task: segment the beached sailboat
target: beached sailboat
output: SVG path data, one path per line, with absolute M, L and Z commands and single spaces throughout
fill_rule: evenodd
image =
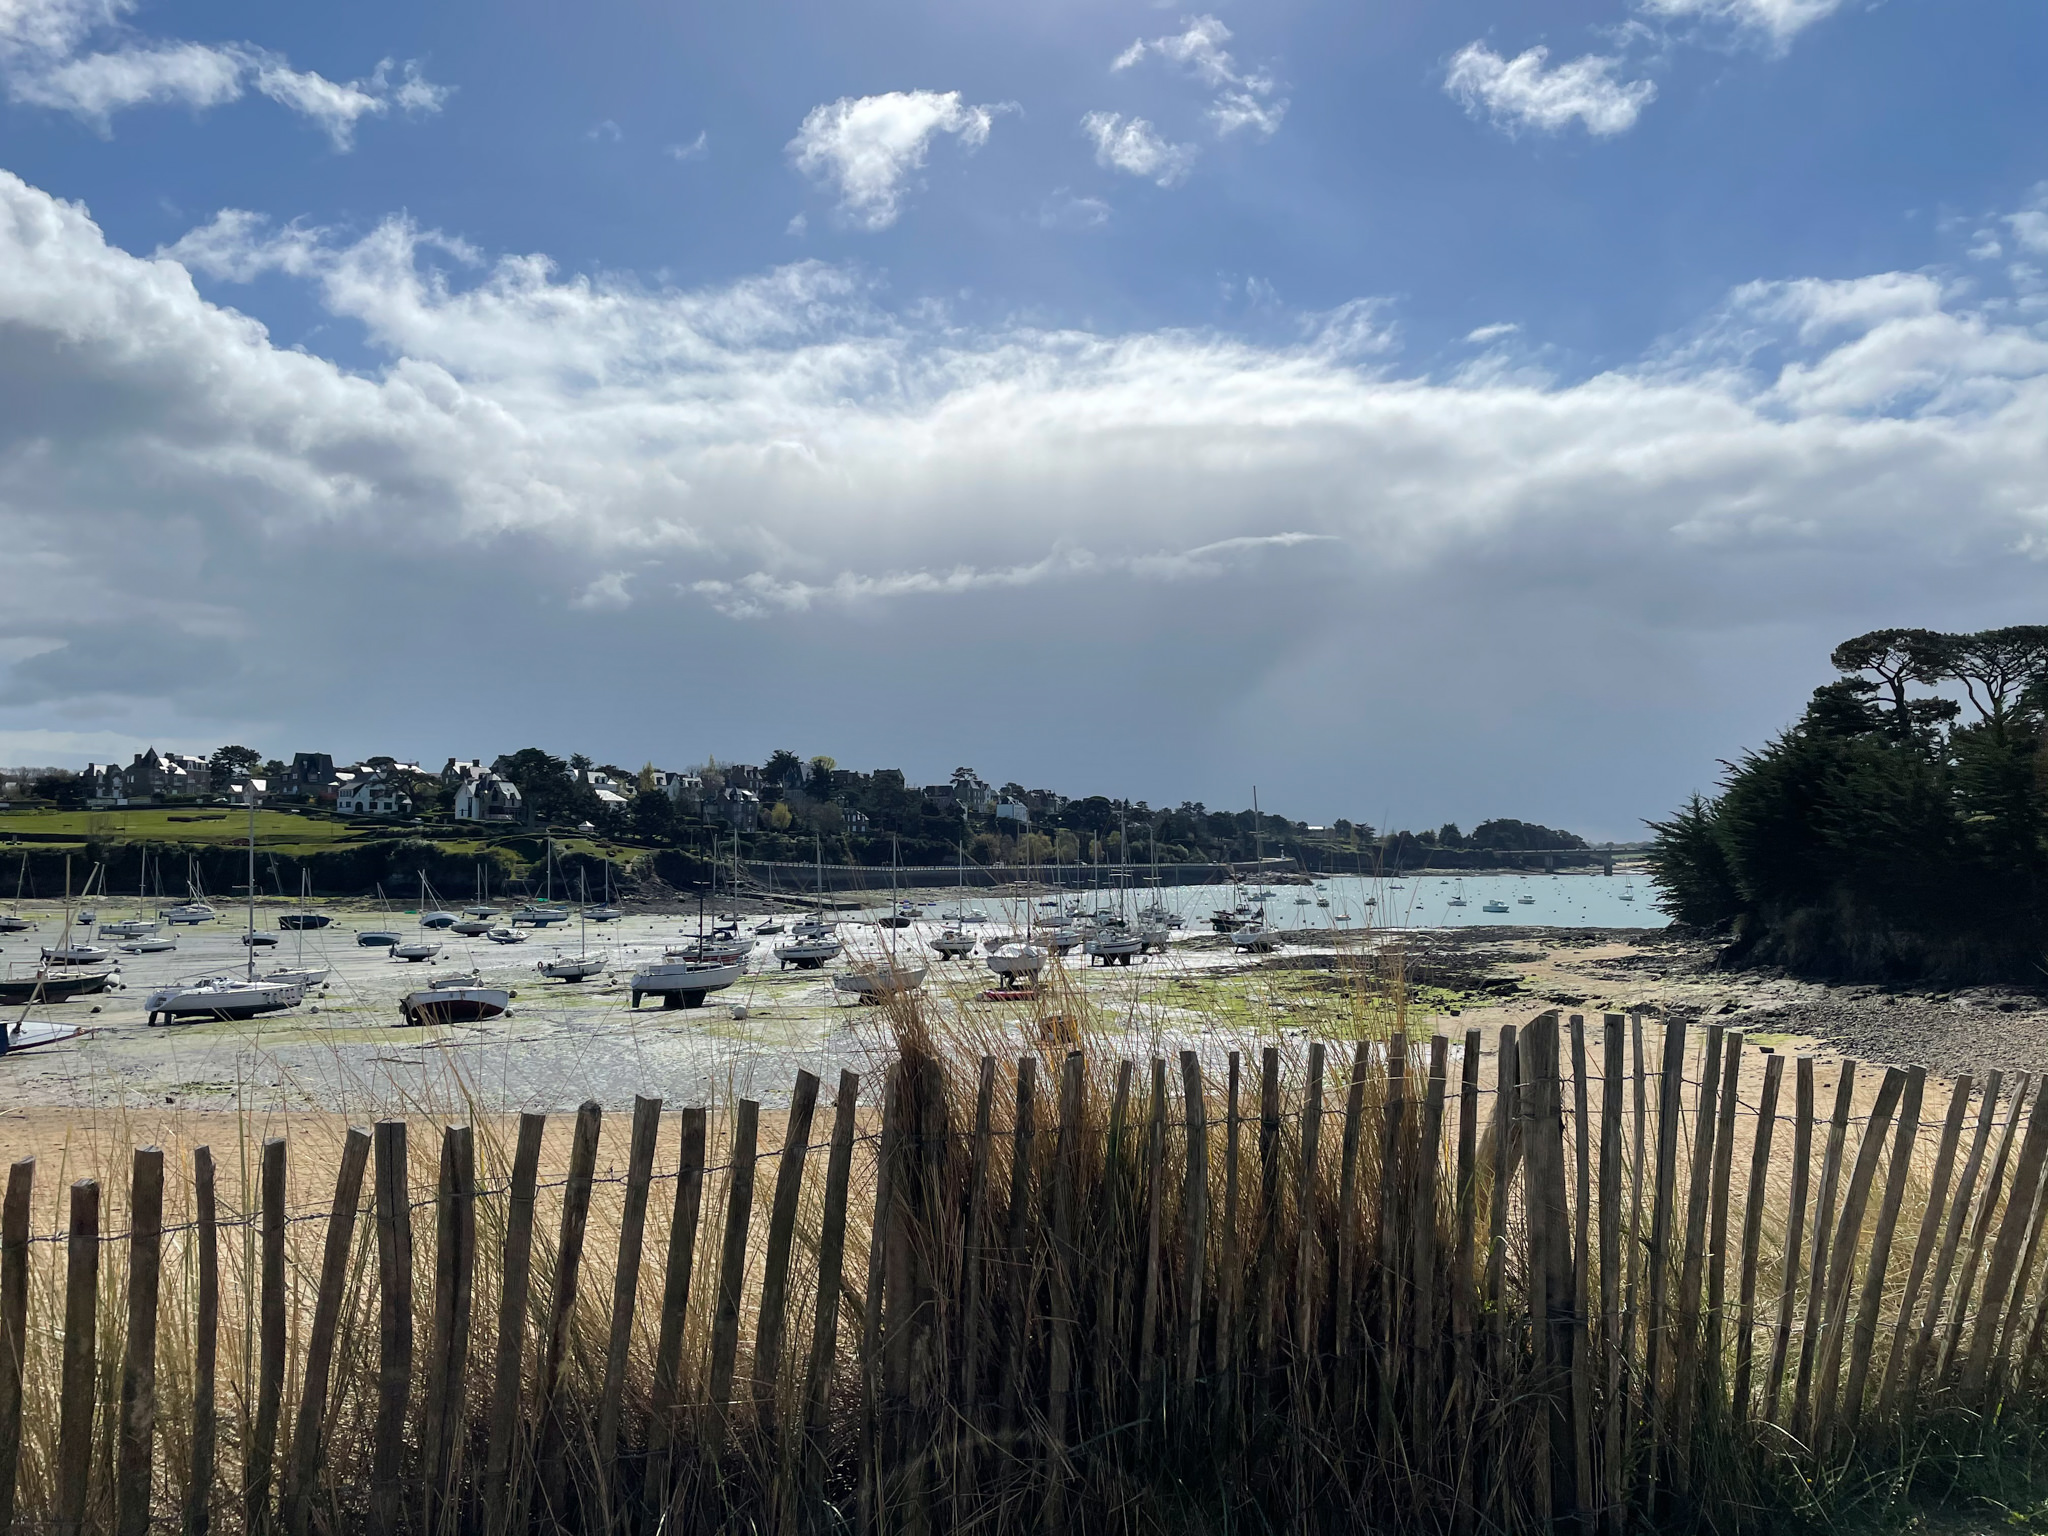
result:
M 195 1022 L 204 1019 L 244 1019 L 297 1006 L 303 1000 L 304 988 L 296 984 L 257 979 L 254 970 L 255 946 L 249 945 L 244 978 L 221 975 L 173 984 L 153 990 L 145 999 L 147 1024 Z M 247 912 L 245 936 L 254 935 L 255 861 L 255 793 L 252 787 L 244 792 L 249 806 Z
M 437 957 L 443 946 L 438 942 L 422 937 L 394 944 L 390 951 L 392 958 L 410 963 L 420 963 Z M 429 917 L 447 916 L 453 921 L 452 915 L 430 911 L 431 890 L 423 869 L 419 874 L 421 917 L 420 921 L 424 928 Z
M 605 955 L 589 953 L 587 946 L 587 876 L 579 876 L 582 882 L 583 903 L 579 919 L 579 953 L 575 955 L 558 955 L 552 959 L 537 963 L 536 969 L 546 978 L 573 982 L 582 981 L 606 969 L 607 961 Z
M 28 856 L 23 853 L 17 879 L 17 888 L 11 910 L 5 914 L 0 914 L 0 934 L 18 933 L 33 930 L 36 926 L 34 921 L 21 916 L 20 908 L 28 865 Z
M 544 895 L 538 903 L 530 901 L 513 914 L 510 920 L 513 925 L 544 927 L 557 922 L 566 922 L 570 914 L 565 908 L 554 905 L 552 897 L 552 871 L 554 860 L 552 837 L 545 844 L 544 869 Z
M 481 1021 L 504 1017 L 512 996 L 508 989 L 484 985 L 476 973 L 461 973 L 431 979 L 426 987 L 407 992 L 400 1000 L 400 1010 L 404 1025 L 417 1027 Z

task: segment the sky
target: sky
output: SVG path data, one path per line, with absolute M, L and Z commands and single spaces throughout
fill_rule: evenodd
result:
M 1478 0 L 1227 3 L 650 5 L 641 0 L 294 7 L 115 0 L 0 0 L 0 762 L 79 765 L 157 747 L 473 758 L 532 744 L 633 766 L 761 759 L 778 746 L 933 781 L 966 764 L 996 783 L 1220 805 L 1412 827 L 1509 815 L 1625 840 L 1795 717 L 1839 639 L 1886 624 L 1968 629 L 2040 619 L 2048 511 L 2048 9 L 2018 0 Z

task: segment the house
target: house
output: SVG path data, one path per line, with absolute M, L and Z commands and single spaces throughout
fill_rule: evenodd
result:
M 998 820 L 1010 820 L 1028 826 L 1030 819 L 1029 809 L 1023 802 L 1011 799 L 1002 799 L 995 805 L 995 815 Z
M 481 769 L 460 782 L 455 795 L 453 813 L 456 819 L 475 822 L 514 821 L 521 819 L 524 810 L 520 791 L 511 781 L 487 769 Z
M 337 795 L 335 806 L 337 813 L 345 815 L 406 816 L 412 813 L 413 803 L 398 782 L 376 773 L 355 775 L 354 781 Z
M 459 760 L 451 757 L 441 771 L 440 776 L 442 783 L 451 789 L 459 787 L 489 770 L 482 760 Z
M 331 753 L 296 753 L 279 782 L 275 792 L 284 798 L 305 799 L 331 802 L 338 796 L 340 784 Z
M 729 786 L 719 796 L 719 808 L 725 820 L 735 831 L 750 831 L 759 829 L 761 810 L 760 796 L 752 790 Z
M 196 798 L 213 793 L 213 776 L 208 759 L 188 754 L 160 753 L 153 746 L 126 766 L 89 764 L 85 772 L 88 804 L 99 806 L 121 806 L 170 799 Z
M 704 780 L 695 772 L 658 770 L 654 772 L 654 787 L 666 793 L 675 805 L 695 807 L 701 802 L 704 790 Z
M 922 787 L 921 796 L 925 802 L 941 812 L 951 811 L 959 804 L 955 787 L 951 782 L 942 784 L 929 785 Z

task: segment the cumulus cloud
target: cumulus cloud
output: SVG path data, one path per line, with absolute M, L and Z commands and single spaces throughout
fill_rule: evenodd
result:
M 1218 93 L 1206 113 L 1219 138 L 1247 129 L 1268 138 L 1279 129 L 1290 102 L 1276 95 L 1277 82 L 1268 69 L 1242 69 L 1224 45 L 1234 34 L 1215 16 L 1203 15 L 1190 19 L 1181 33 L 1135 42 L 1113 61 L 1112 71 L 1128 70 L 1151 55 L 1181 68 Z
M 0 174 L 0 541 L 14 575 L 0 642 L 21 642 L 0 678 L 0 731 L 31 727 L 62 699 L 66 725 L 256 717 L 287 702 L 337 737 L 360 696 L 312 688 L 296 637 L 317 637 L 361 668 L 406 665 L 380 632 L 459 655 L 465 636 L 515 620 L 543 639 L 501 677 L 473 674 L 436 711 L 465 732 L 513 717 L 540 677 L 576 677 L 577 719 L 632 717 L 678 754 L 706 750 L 704 714 L 663 735 L 659 667 L 616 668 L 618 654 L 707 655 L 737 618 L 773 617 L 745 642 L 762 676 L 873 678 L 804 695 L 820 743 L 902 762 L 925 727 L 874 705 L 894 686 L 1003 691 L 988 717 L 1061 719 L 1103 651 L 1161 661 L 1128 721 L 1089 716 L 1088 750 L 1150 763 L 1217 738 L 1289 742 L 1289 759 L 1397 769 L 1384 719 L 1427 731 L 1406 771 L 1441 780 L 1488 756 L 1472 718 L 1570 756 L 1567 728 L 1655 742 L 1572 770 L 1595 826 L 1594 795 L 1654 814 L 1736 735 L 1691 686 L 1720 668 L 1775 678 L 1876 622 L 1984 623 L 2036 600 L 2048 512 L 2048 343 L 1986 299 L 1913 273 L 1745 285 L 1689 332 L 1626 367 L 1561 381 L 1407 371 L 1370 302 L 1316 318 L 1285 345 L 1196 330 L 1113 333 L 906 316 L 850 271 L 810 261 L 691 291 L 565 274 L 537 255 L 488 256 L 396 218 L 357 236 L 224 214 L 154 258 L 112 246 L 83 209 Z M 380 361 L 360 370 L 278 343 L 255 321 L 200 295 L 191 276 L 288 275 Z M 979 728 L 949 713 L 939 755 Z M 1071 759 L 1077 738 L 1051 730 L 1046 753 Z
M 699 134 L 687 144 L 672 144 L 666 147 L 666 153 L 676 161 L 686 162 L 704 158 L 709 154 L 708 141 L 708 130 L 700 130 Z
M 1594 136 L 1612 136 L 1629 130 L 1657 92 L 1650 80 L 1618 81 L 1614 77 L 1622 62 L 1618 57 L 1588 55 L 1549 68 L 1547 47 L 1533 46 L 1510 61 L 1480 42 L 1473 42 L 1452 57 L 1443 87 L 1475 117 L 1485 115 L 1511 133 L 1524 127 L 1552 133 L 1565 129 L 1576 119 Z
M 1803 29 L 1827 18 L 1840 8 L 1844 0 L 1642 0 L 1642 9 L 1648 14 L 1669 18 L 1694 18 L 1731 25 L 1767 39 L 1773 46 L 1782 48 Z
M 838 192 L 840 213 L 851 225 L 874 232 L 889 227 L 900 215 L 903 199 L 916 173 L 925 167 L 929 143 L 938 134 L 952 135 L 970 152 L 987 141 L 995 116 L 1008 105 L 964 105 L 959 92 L 901 91 L 859 98 L 848 97 L 813 108 L 786 149 L 795 167 L 815 182 Z
M 138 107 L 175 105 L 202 111 L 240 100 L 250 89 L 305 117 L 325 132 L 337 151 L 349 149 L 359 119 L 396 109 L 414 116 L 440 111 L 451 89 L 425 80 L 416 61 L 408 61 L 393 79 L 396 62 L 387 58 L 365 79 L 339 83 L 315 72 L 294 70 L 283 56 L 243 43 L 220 45 L 134 38 L 121 23 L 133 0 L 0 0 L 0 82 L 17 103 L 70 113 L 107 135 L 115 114 Z M 83 52 L 89 38 L 111 32 L 117 46 Z
M 1196 145 L 1174 144 L 1162 137 L 1148 120 L 1137 117 L 1125 119 L 1119 114 L 1092 110 L 1081 119 L 1081 129 L 1094 143 L 1097 164 L 1156 182 L 1160 187 L 1171 187 L 1185 179 L 1199 155 Z

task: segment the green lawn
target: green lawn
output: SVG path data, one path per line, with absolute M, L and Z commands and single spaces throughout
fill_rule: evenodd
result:
M 34 808 L 0 811 L 0 846 L 62 848 L 65 844 L 139 842 L 210 845 L 241 844 L 249 832 L 247 811 L 230 807 L 171 807 L 76 811 Z M 350 842 L 422 837 L 453 853 L 477 854 L 494 844 L 515 839 L 538 846 L 547 834 L 539 829 L 435 825 L 416 827 L 260 808 L 255 816 L 258 847 L 277 853 L 312 853 Z M 573 835 L 556 838 L 557 856 L 584 854 L 594 858 L 632 859 L 640 850 Z

